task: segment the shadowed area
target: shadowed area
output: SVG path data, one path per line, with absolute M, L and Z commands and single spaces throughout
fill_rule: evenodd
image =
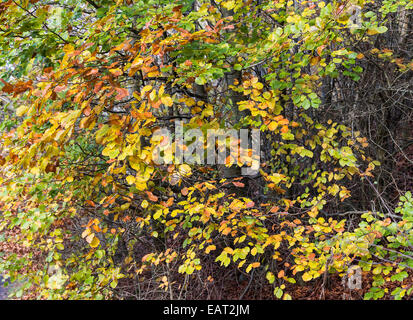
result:
M 8 300 L 8 288 L 6 287 L 4 287 L 4 281 L 2 277 L 0 275 L 0 300 Z

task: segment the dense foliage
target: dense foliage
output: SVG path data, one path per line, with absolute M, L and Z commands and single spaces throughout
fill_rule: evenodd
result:
M 395 211 L 389 205 L 386 212 L 368 203 L 353 209 L 351 193 L 357 184 L 377 190 L 375 171 L 382 161 L 369 148 L 369 139 L 330 110 L 336 107 L 325 87 L 333 78 L 357 84 L 365 75 L 365 61 L 370 59 L 393 65 L 392 72 L 399 78 L 412 76 L 413 62 L 376 46 L 377 39 L 388 32 L 389 17 L 401 11 L 410 18 L 412 1 L 270 1 L 232 0 L 228 1 L 102 0 L 78 1 L 10 0 L 0 3 L 0 30 L 2 91 L 12 112 L 3 119 L 0 204 L 0 231 L 13 235 L 1 240 L 19 245 L 20 252 L 9 252 L 0 258 L 0 270 L 24 285 L 17 295 L 32 291 L 38 299 L 161 298 L 202 297 L 200 287 L 210 294 L 212 286 L 227 286 L 225 270 L 231 270 L 251 283 L 265 278 L 277 298 L 292 299 L 295 287 L 321 280 L 324 284 L 331 275 L 346 277 L 349 267 L 359 264 L 365 277 L 371 276 L 371 285 L 364 298 L 409 297 L 413 288 L 404 282 L 413 266 L 413 199 L 410 191 L 402 195 Z M 259 129 L 261 141 L 260 170 L 256 176 L 241 176 L 237 170 L 240 159 L 227 157 L 227 165 L 187 164 L 170 161 L 159 165 L 153 158 L 154 149 L 166 141 L 152 136 L 156 129 L 167 128 L 173 133 L 177 119 L 182 121 L 184 133 L 194 129 Z M 173 161 L 175 144 L 170 143 L 165 151 Z M 374 203 L 377 195 L 371 190 L 370 199 Z M 345 96 L 352 93 L 338 90 L 338 95 Z

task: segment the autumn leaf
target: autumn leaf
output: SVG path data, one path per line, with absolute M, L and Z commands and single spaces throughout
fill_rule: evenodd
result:
M 115 89 L 118 93 L 118 95 L 114 98 L 118 101 L 119 101 L 129 96 L 129 91 L 127 89 L 121 88 L 115 88 Z
M 154 195 L 153 194 L 152 192 L 148 191 L 146 191 L 146 193 L 148 197 L 148 199 L 154 202 L 157 202 L 158 201 L 158 197 Z
M 117 76 L 119 76 L 123 74 L 122 70 L 118 68 L 116 69 L 110 69 L 109 71 L 112 75 Z

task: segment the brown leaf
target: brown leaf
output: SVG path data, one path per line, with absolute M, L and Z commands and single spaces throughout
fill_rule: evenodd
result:
M 127 89 L 121 88 L 115 88 L 115 89 L 118 93 L 118 95 L 114 98 L 118 101 L 122 100 L 123 99 L 128 96 L 129 96 L 129 91 Z

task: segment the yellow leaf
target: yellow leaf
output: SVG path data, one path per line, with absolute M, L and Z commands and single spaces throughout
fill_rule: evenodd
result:
M 267 279 L 270 283 L 271 284 L 275 281 L 275 277 L 273 273 L 269 271 L 268 273 L 267 271 L 266 277 Z
M 234 0 L 230 0 L 230 1 L 223 2 L 222 4 L 224 8 L 228 10 L 232 10 L 235 6 L 235 2 Z
M 173 105 L 173 101 L 171 97 L 169 96 L 164 96 L 161 98 L 161 102 L 165 105 L 169 107 L 171 107 Z
M 253 85 L 254 88 L 259 90 L 263 89 L 263 84 L 259 82 L 255 83 Z
M 90 244 L 91 247 L 94 248 L 95 248 L 99 245 L 100 241 L 97 237 L 94 237 Z
M 251 250 L 251 253 L 254 257 L 257 253 L 257 248 L 255 247 Z
M 109 72 L 115 76 L 119 76 L 123 74 L 122 70 L 118 68 L 116 69 L 110 69 Z
M 155 89 L 153 90 L 152 91 L 149 96 L 152 101 L 154 101 L 156 98 L 156 94 L 157 94 Z
M 130 175 L 126 178 L 128 184 L 130 184 L 130 185 L 134 183 L 136 179 L 135 178 L 134 176 Z
M 16 115 L 20 117 L 21 116 L 25 114 L 28 109 L 28 106 L 24 106 L 24 105 L 16 109 Z
M 132 68 L 134 68 L 139 66 L 143 64 L 144 60 L 140 57 L 138 57 L 132 62 L 131 67 Z
M 263 93 L 263 98 L 267 100 L 269 100 L 271 97 L 271 93 L 267 91 Z
M 158 209 L 160 210 L 157 210 L 153 217 L 154 220 L 155 218 L 155 220 L 159 218 L 160 217 L 162 213 L 162 209 Z
M 192 173 L 191 167 L 190 166 L 186 164 L 183 164 L 179 166 L 179 172 L 181 176 L 186 176 L 186 177 L 191 175 Z
M 273 121 L 268 125 L 268 129 L 271 131 L 273 131 L 278 127 L 278 123 L 274 121 Z
M 309 281 L 313 278 L 312 275 L 307 272 L 302 275 L 302 279 L 305 281 Z
M 146 85 L 141 91 L 141 96 L 143 97 L 145 93 L 151 90 L 152 88 L 152 86 L 150 85 Z
M 375 35 L 379 33 L 376 29 L 368 29 L 367 34 L 370 35 Z

